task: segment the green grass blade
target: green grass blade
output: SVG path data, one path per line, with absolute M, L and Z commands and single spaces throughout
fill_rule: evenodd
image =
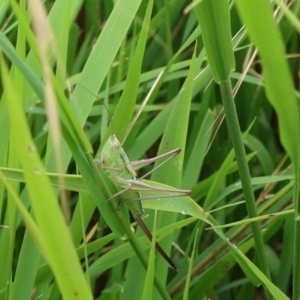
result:
M 62 293 L 67 298 L 76 295 L 89 299 L 93 299 L 84 277 L 67 227 L 65 223 L 49 181 L 45 173 L 44 169 L 31 138 L 22 109 L 13 91 L 13 86 L 8 76 L 8 74 L 3 58 L 2 60 L 2 79 L 7 90 L 7 94 L 10 95 L 8 102 L 12 130 L 19 131 L 21 138 L 14 141 L 19 152 L 18 154 L 24 168 L 25 179 L 28 187 L 32 205 L 42 238 L 39 245 L 43 250 L 45 256 L 51 265 Z M 49 219 L 49 212 L 53 215 Z M 64 270 L 62 270 L 61 266 L 64 266 Z M 59 251 L 59 256 L 56 255 Z
M 198 229 L 195 234 L 194 241 L 194 243 L 191 256 L 190 258 L 188 271 L 187 278 L 184 291 L 183 300 L 188 300 L 190 287 L 190 283 L 192 272 L 192 266 L 193 266 L 196 249 L 196 247 L 198 240 Z
M 291 157 L 294 164 L 294 168 L 296 184 L 294 192 L 295 214 L 295 220 L 298 219 L 300 212 L 299 184 L 300 168 L 299 151 L 300 143 L 300 131 L 299 127 L 300 121 L 298 104 L 294 92 L 292 78 L 290 74 L 285 56 L 285 50 L 272 15 L 272 10 L 268 1 L 249 1 L 238 0 L 237 3 L 240 15 L 245 22 L 250 35 L 257 47 L 262 60 L 263 71 L 268 99 L 276 111 L 279 120 L 280 138 L 283 145 Z M 300 282 L 300 226 L 299 222 L 295 222 L 294 251 L 294 282 Z M 293 299 L 298 299 L 300 296 L 300 286 L 294 284 Z M 254 21 L 250 12 L 259 7 Z
M 242 185 L 247 209 L 250 218 L 255 218 L 257 215 L 257 210 L 255 202 L 254 193 L 251 184 L 249 168 L 247 162 L 245 150 L 242 140 L 242 137 L 232 93 L 230 81 L 225 81 L 220 84 L 226 120 L 230 137 L 235 153 Z M 270 278 L 270 272 L 266 257 L 264 248 L 264 244 L 259 223 L 252 223 L 252 227 L 253 235 L 256 244 L 257 254 L 260 266 L 267 278 Z
M 153 282 L 155 271 L 155 247 L 156 239 L 155 241 L 156 229 L 156 213 L 155 211 L 154 218 L 152 232 L 152 238 L 150 250 L 148 267 L 146 276 L 145 280 L 145 284 L 144 286 L 142 299 L 144 300 L 151 299 L 153 294 Z
M 82 125 L 86 120 L 88 115 L 95 100 L 95 96 L 101 87 L 109 71 L 122 42 L 125 37 L 130 26 L 135 16 L 135 14 L 140 5 L 141 1 L 133 1 L 135 0 L 125 1 L 122 0 L 117 2 L 105 26 L 93 48 L 93 50 L 88 59 L 81 74 L 77 85 L 74 91 L 71 104 L 73 111 Z M 86 92 L 87 89 L 89 93 Z
M 216 82 L 219 83 L 229 78 L 231 71 L 235 69 L 235 64 L 231 41 L 230 19 L 229 10 L 229 2 L 225 0 L 212 1 L 208 0 L 202 0 L 195 8 L 202 32 L 202 37 L 211 71 Z
M 126 140 L 128 130 L 130 130 L 128 126 L 132 118 L 138 92 L 138 88 L 140 83 L 140 77 L 143 58 L 144 56 L 145 48 L 149 31 L 149 27 L 151 18 L 153 3 L 152 1 L 149 1 L 147 8 L 146 14 L 143 18 L 143 24 L 137 45 L 136 45 L 134 54 L 133 54 L 129 63 L 129 68 L 124 89 L 122 94 L 119 100 L 115 111 L 111 121 L 110 125 L 104 138 L 104 141 L 106 141 L 109 135 L 113 133 L 117 133 L 118 138 L 123 145 L 125 137 Z M 126 114 L 123 112 L 126 111 Z

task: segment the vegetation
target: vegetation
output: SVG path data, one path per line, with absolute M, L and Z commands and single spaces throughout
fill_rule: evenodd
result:
M 300 225 L 299 221 L 300 145 L 298 94 L 299 82 L 299 1 L 275 1 L 271 5 L 268 0 L 202 1 L 103 1 L 61 0 L 40 2 L 11 0 L 0 5 L 1 92 L 0 113 L 0 299 L 258 299 L 300 299 Z M 154 237 L 151 243 L 131 219 L 126 205 L 118 205 L 116 201 L 105 201 L 117 192 L 111 181 L 94 161 L 111 134 L 116 134 L 131 161 L 157 156 L 180 146 L 182 152 L 150 175 L 151 184 L 191 190 L 191 196 L 155 199 L 153 191 L 143 192 L 143 197 L 153 198 L 142 201 L 147 215 L 144 220 Z M 154 248 L 156 240 L 169 255 L 179 271 L 172 270 Z M 139 178 L 152 169 L 147 166 L 137 173 Z

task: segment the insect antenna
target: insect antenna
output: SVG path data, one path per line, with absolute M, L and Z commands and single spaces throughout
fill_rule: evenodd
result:
M 135 119 L 130 123 L 130 125 L 125 128 L 117 130 L 118 131 L 114 130 L 113 117 L 110 110 L 108 102 L 108 97 L 104 97 L 104 100 L 100 99 L 97 95 L 93 93 L 85 87 L 80 84 L 77 85 L 79 86 L 87 92 L 95 97 L 101 104 L 105 109 L 105 111 L 102 110 L 101 132 L 101 142 L 103 142 L 103 139 L 106 139 L 106 132 L 110 126 L 107 124 L 111 123 L 112 130 L 112 133 L 117 134 L 126 130 L 127 133 L 126 136 L 127 137 L 131 130 L 135 125 L 139 123 L 137 120 L 140 115 L 146 104 L 140 106 Z M 67 84 L 67 88 L 69 95 L 72 95 L 73 91 L 70 81 L 67 81 L 66 86 Z
M 109 108 L 108 101 L 108 96 L 105 96 L 103 100 L 98 97 L 99 96 L 95 94 L 82 85 L 78 83 L 77 84 L 78 86 L 83 89 L 87 92 L 95 97 L 95 99 L 97 99 L 105 109 L 104 111 L 102 107 L 102 111 L 101 130 L 100 134 L 101 138 L 101 142 L 102 142 L 108 127 L 108 124 L 111 123 L 113 129 L 113 120 L 112 115 Z M 72 90 L 68 80 L 67 82 L 67 86 L 69 94 L 72 95 Z
M 155 90 L 155 89 L 159 82 L 162 75 L 163 75 L 163 71 L 161 71 L 156 79 L 153 84 L 151 88 L 145 98 L 140 108 L 127 128 L 125 135 L 121 143 L 123 145 L 133 127 L 136 123 L 138 119 L 145 107 L 152 95 Z

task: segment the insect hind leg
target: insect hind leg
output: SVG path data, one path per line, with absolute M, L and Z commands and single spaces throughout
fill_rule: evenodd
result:
M 119 218 L 121 218 L 121 206 L 123 202 L 122 200 L 118 200 L 117 203 L 117 210 L 116 211 Z

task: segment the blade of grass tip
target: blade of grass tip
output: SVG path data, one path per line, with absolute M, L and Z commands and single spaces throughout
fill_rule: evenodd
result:
M 196 8 L 197 15 L 202 29 L 202 35 L 204 44 L 214 79 L 220 86 L 222 98 L 229 134 L 235 153 L 240 175 L 248 213 L 251 218 L 256 217 L 257 215 L 255 200 L 250 178 L 250 174 L 246 158 L 245 149 L 243 143 L 233 97 L 231 85 L 229 76 L 235 65 L 231 39 L 229 4 L 227 0 L 216 1 L 203 0 Z M 251 224 L 252 231 L 256 246 L 256 254 L 261 268 L 267 277 L 270 278 L 270 271 L 267 260 L 262 236 L 259 224 L 256 222 Z M 267 297 L 270 298 L 269 290 L 265 290 Z

